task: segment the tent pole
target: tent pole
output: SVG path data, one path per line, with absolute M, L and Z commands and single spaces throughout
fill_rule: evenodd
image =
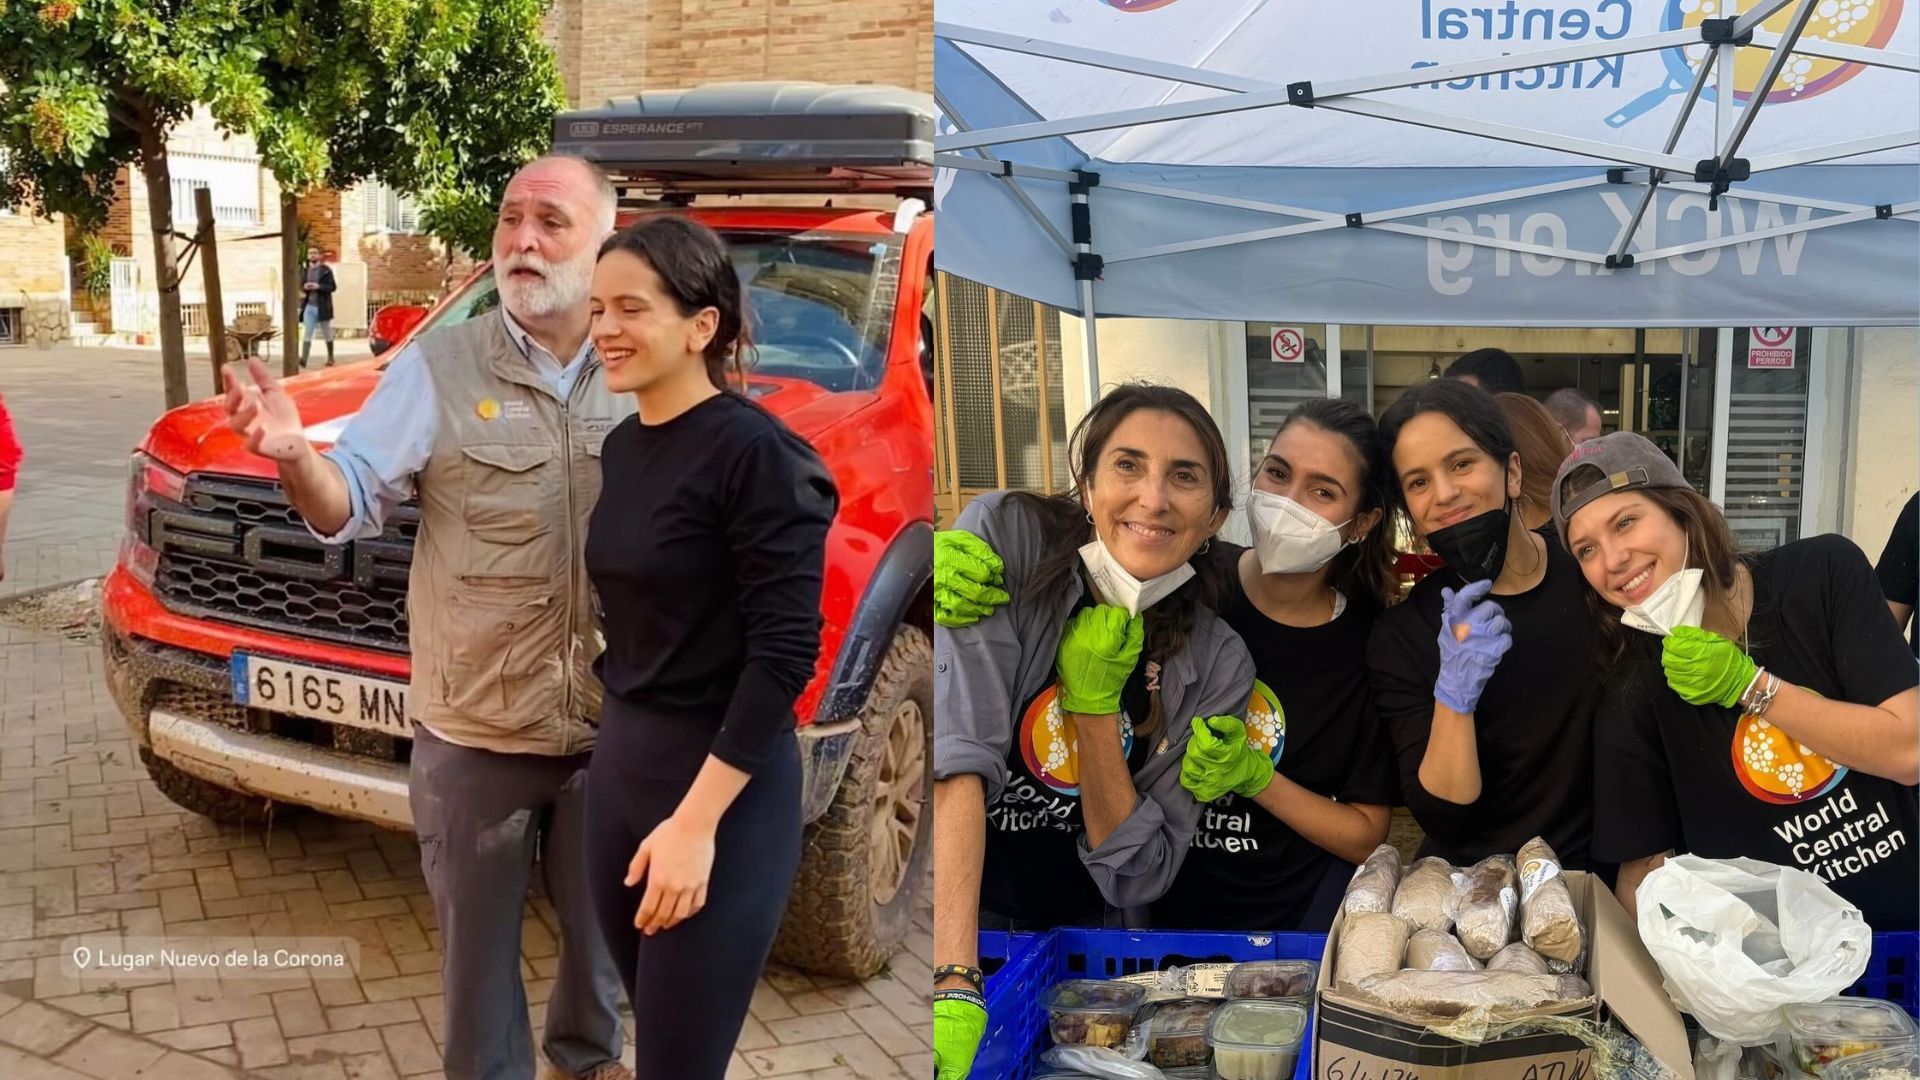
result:
M 1082 321 L 1086 378 L 1087 409 L 1091 410 L 1101 397 L 1100 391 L 1096 319 L 1094 305 L 1094 287 L 1092 279 L 1083 279 L 1079 282 L 1081 304 L 1084 316 Z
M 1817 0 L 1801 0 L 1792 16 L 1790 24 L 1779 45 L 1771 55 L 1760 82 L 1756 84 L 1760 91 L 1750 98 L 1719 153 L 1719 160 L 1723 165 L 1731 161 L 1752 125 L 1772 88 L 1774 81 L 1791 58 L 1791 53 L 1815 7 Z
M 1920 58 L 1912 54 L 1893 53 L 1884 49 L 1861 47 L 1815 39 L 1796 42 L 1793 50 L 1798 54 L 1911 72 L 1920 72 Z M 1753 40 L 1754 47 L 1775 48 L 1779 43 L 1779 35 L 1756 30 Z
M 1020 186 L 1018 182 L 997 156 L 983 148 L 975 148 L 974 153 L 1000 170 L 996 175 L 1005 188 L 1063 253 L 1067 253 L 1069 249 L 1067 242 L 1047 219 Z M 937 105 L 958 130 L 967 131 L 972 130 L 970 124 L 957 112 L 944 94 L 936 90 L 935 95 Z
M 1091 190 L 1101 182 L 1100 173 L 1076 169 L 1074 179 L 1068 186 L 1074 255 L 1072 261 L 1073 274 L 1078 283 L 1084 332 L 1084 350 L 1087 375 L 1087 401 L 1089 411 L 1100 398 L 1100 392 L 1094 283 L 1103 270 L 1103 258 L 1094 252 L 1091 219 Z
M 1672 154 L 1718 58 L 1718 51 L 1709 51 L 1705 56 L 1671 128 L 1663 151 Z M 1657 189 L 1665 175 L 1659 170 L 1649 170 L 1646 192 L 1636 212 L 1620 233 L 1609 259 L 1610 264 L 1626 265 L 1624 257 L 1638 231 L 1642 221 L 1656 198 Z

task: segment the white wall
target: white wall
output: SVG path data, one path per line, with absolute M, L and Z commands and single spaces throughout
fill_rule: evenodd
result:
M 1920 483 L 1920 333 L 1913 328 L 1864 328 L 1854 331 L 1855 363 L 1859 376 L 1845 469 L 1848 486 L 1847 514 L 1840 528 L 1873 559 L 1878 559 L 1898 512 Z M 1829 435 L 1829 447 L 1838 441 Z
M 1243 323 L 1232 322 L 1120 318 L 1102 318 L 1097 321 L 1098 379 L 1103 390 L 1125 381 L 1146 381 L 1184 389 L 1209 408 L 1222 432 L 1236 470 L 1233 489 L 1239 494 L 1249 485 L 1241 455 L 1233 451 L 1247 443 L 1247 400 Z M 1083 320 L 1062 313 L 1061 325 L 1065 418 L 1069 432 L 1086 412 L 1088 402 Z M 1247 542 L 1242 517 L 1235 513 L 1221 534 L 1237 542 Z

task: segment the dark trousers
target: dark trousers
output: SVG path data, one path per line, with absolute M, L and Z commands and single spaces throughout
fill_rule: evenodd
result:
M 411 805 L 426 878 L 443 941 L 445 1024 L 444 1073 L 451 1080 L 532 1080 L 534 1057 L 520 958 L 523 912 L 537 854 L 548 894 L 562 924 L 560 962 L 547 1011 L 541 1049 L 548 1060 L 575 1077 L 620 1057 L 617 975 L 600 935 L 586 876 L 586 753 L 562 757 L 500 753 L 451 745 L 416 726 L 409 780 Z
M 628 888 L 623 881 L 640 843 L 679 806 L 704 760 L 713 732 L 702 725 L 650 716 L 609 696 L 588 778 L 588 870 L 605 940 L 628 990 L 635 1018 L 635 1073 L 642 1080 L 723 1080 L 758 980 L 765 967 L 799 863 L 801 842 L 801 770 L 796 736 L 789 731 L 720 820 L 705 907 L 685 922 L 647 937 L 633 926 L 647 881 Z

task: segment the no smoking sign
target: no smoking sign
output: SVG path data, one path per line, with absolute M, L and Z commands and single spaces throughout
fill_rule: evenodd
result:
M 1278 363 L 1303 363 L 1305 354 L 1305 339 L 1303 329 L 1296 327 L 1278 327 L 1273 330 L 1270 341 L 1272 361 Z

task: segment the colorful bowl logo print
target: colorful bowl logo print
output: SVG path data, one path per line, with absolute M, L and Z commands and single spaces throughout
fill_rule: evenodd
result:
M 1256 680 L 1245 711 L 1248 744 L 1269 754 L 1273 762 L 1277 767 L 1283 754 L 1286 730 L 1284 711 L 1272 690 L 1263 682 Z
M 1018 744 L 1028 771 L 1057 794 L 1078 798 L 1078 752 L 1076 727 L 1058 706 L 1058 685 L 1051 685 L 1036 698 L 1023 715 L 1019 730 Z M 1123 755 L 1130 755 L 1133 745 L 1133 724 L 1123 709 L 1120 722 Z
M 1772 54 L 1770 49 L 1749 48 L 1737 50 L 1734 71 L 1734 99 L 1743 104 L 1762 92 L 1769 104 L 1809 99 L 1849 81 L 1867 65 L 1802 54 L 1792 55 L 1769 88 L 1757 85 Z M 1880 49 L 1890 40 L 1900 20 L 1904 0 L 1821 0 L 1803 30 L 1803 40 Z M 1670 99 L 1685 95 L 1710 47 L 1703 43 L 1662 50 L 1667 70 L 1665 82 L 1625 105 L 1605 121 L 1612 127 L 1621 127 Z M 1697 28 L 1704 20 L 1728 16 L 1725 0 L 1668 0 L 1662 29 Z M 1785 7 L 1762 24 L 1762 29 L 1777 34 L 1788 28 L 1794 11 Z M 1711 78 L 1702 93 L 1702 101 L 1714 102 L 1716 78 Z
M 1845 777 L 1848 770 L 1805 746 L 1764 719 L 1743 715 L 1737 725 L 1732 742 L 1732 755 L 1735 774 L 1750 794 L 1766 803 L 1792 805 L 1825 795 Z

